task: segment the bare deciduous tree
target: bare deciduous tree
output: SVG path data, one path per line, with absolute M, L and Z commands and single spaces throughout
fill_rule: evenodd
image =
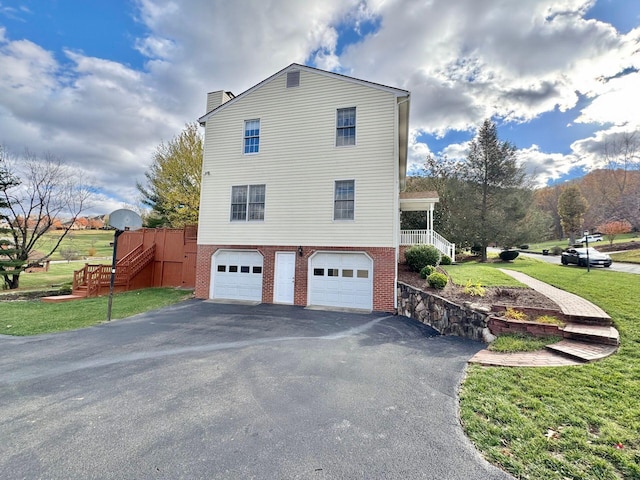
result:
M 55 230 L 55 235 L 51 236 L 46 247 L 47 252 L 38 261 L 45 260 L 54 253 L 78 217 L 88 206 L 91 195 L 91 188 L 80 179 L 71 168 L 63 164 L 59 158 L 47 153 L 41 158 L 28 151 L 18 158 L 11 158 L 4 149 L 0 149 L 0 169 L 6 177 L 16 180 L 7 184 L 0 182 L 0 220 L 4 220 L 10 241 L 6 241 L 0 256 L 0 274 L 3 278 L 5 288 L 14 289 L 19 287 L 19 276 L 29 263 L 29 255 L 37 247 L 43 249 L 42 236 L 51 229 L 58 218 L 67 218 L 71 221 L 62 230 Z

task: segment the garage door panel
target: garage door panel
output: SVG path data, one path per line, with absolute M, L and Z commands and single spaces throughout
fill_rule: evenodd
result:
M 262 281 L 263 259 L 261 254 L 257 252 L 219 251 L 213 258 L 213 269 L 211 298 L 254 301 L 262 301 Z
M 319 253 L 312 257 L 309 280 L 309 304 L 313 305 L 365 309 L 372 310 L 372 279 L 373 267 L 372 260 L 364 254 L 358 253 Z

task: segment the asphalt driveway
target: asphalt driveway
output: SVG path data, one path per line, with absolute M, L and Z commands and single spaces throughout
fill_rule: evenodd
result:
M 226 305 L 194 300 L 154 312 L 78 331 L 24 338 L 0 336 L 0 478 L 94 479 L 437 479 L 499 479 L 512 478 L 486 463 L 464 436 L 457 417 L 457 391 L 467 361 L 483 344 L 438 335 L 432 329 L 402 317 L 314 311 L 296 307 Z

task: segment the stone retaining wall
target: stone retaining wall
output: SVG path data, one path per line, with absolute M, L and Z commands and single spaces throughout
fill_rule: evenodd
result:
M 431 326 L 444 335 L 454 335 L 478 341 L 490 342 L 493 338 L 488 327 L 488 322 L 490 314 L 490 310 L 480 307 L 475 308 L 468 304 L 460 306 L 436 295 L 425 292 L 398 281 L 398 314 L 409 317 Z

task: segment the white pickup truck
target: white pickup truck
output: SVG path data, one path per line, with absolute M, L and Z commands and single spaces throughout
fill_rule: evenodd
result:
M 588 235 L 581 238 L 577 240 L 577 243 L 584 243 L 588 241 L 590 243 L 603 241 L 603 239 L 602 235 L 598 234 L 594 234 L 592 235 Z

